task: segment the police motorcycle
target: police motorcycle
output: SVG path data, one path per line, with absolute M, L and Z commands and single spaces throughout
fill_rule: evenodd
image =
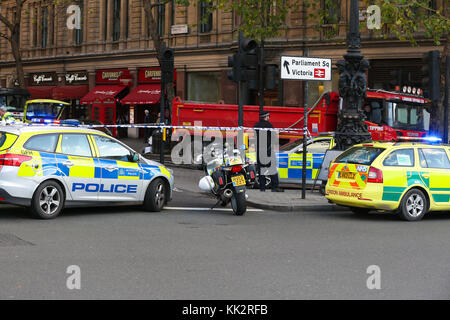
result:
M 251 186 L 255 183 L 256 173 L 255 165 L 243 161 L 241 157 L 239 149 L 233 149 L 232 154 L 228 155 L 228 144 L 226 143 L 223 152 L 211 149 L 212 160 L 207 162 L 205 169 L 206 176 L 199 181 L 199 188 L 204 191 L 209 192 L 217 199 L 217 203 L 213 207 L 219 205 L 226 206 L 229 202 L 235 215 L 243 215 L 246 211 L 247 204 L 246 203 L 247 198 L 246 189 L 247 185 Z

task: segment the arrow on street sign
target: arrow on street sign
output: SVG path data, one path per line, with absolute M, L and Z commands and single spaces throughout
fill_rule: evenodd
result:
M 289 75 L 290 74 L 289 67 L 289 63 L 286 59 L 286 61 L 284 61 L 283 65 L 286 69 L 287 74 Z
M 306 80 L 327 81 L 331 81 L 332 61 L 328 58 L 316 58 L 304 57 L 282 56 L 280 65 L 284 67 L 281 70 L 281 79 L 296 80 Z

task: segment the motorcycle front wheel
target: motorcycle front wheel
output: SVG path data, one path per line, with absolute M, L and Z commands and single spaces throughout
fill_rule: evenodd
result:
M 246 211 L 246 201 L 245 192 L 238 193 L 234 192 L 232 197 L 231 198 L 231 204 L 234 214 L 239 216 L 243 215 Z

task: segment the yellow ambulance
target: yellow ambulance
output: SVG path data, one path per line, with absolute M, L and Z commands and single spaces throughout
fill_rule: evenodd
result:
M 367 213 L 371 210 L 380 210 L 396 212 L 403 219 L 409 221 L 421 220 L 427 212 L 436 211 L 450 211 L 450 146 L 411 142 L 372 142 L 356 145 L 345 151 L 331 163 L 326 188 L 326 198 L 336 204 L 349 207 L 354 213 Z

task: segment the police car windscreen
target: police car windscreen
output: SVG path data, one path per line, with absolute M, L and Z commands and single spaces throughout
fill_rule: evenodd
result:
M 13 134 L 4 132 L 0 132 L 0 151 L 10 148 L 14 143 L 16 140 L 18 136 Z
M 352 147 L 344 152 L 336 158 L 334 162 L 337 163 L 360 164 L 361 165 L 371 165 L 374 160 L 385 150 L 384 148 L 366 147 Z

